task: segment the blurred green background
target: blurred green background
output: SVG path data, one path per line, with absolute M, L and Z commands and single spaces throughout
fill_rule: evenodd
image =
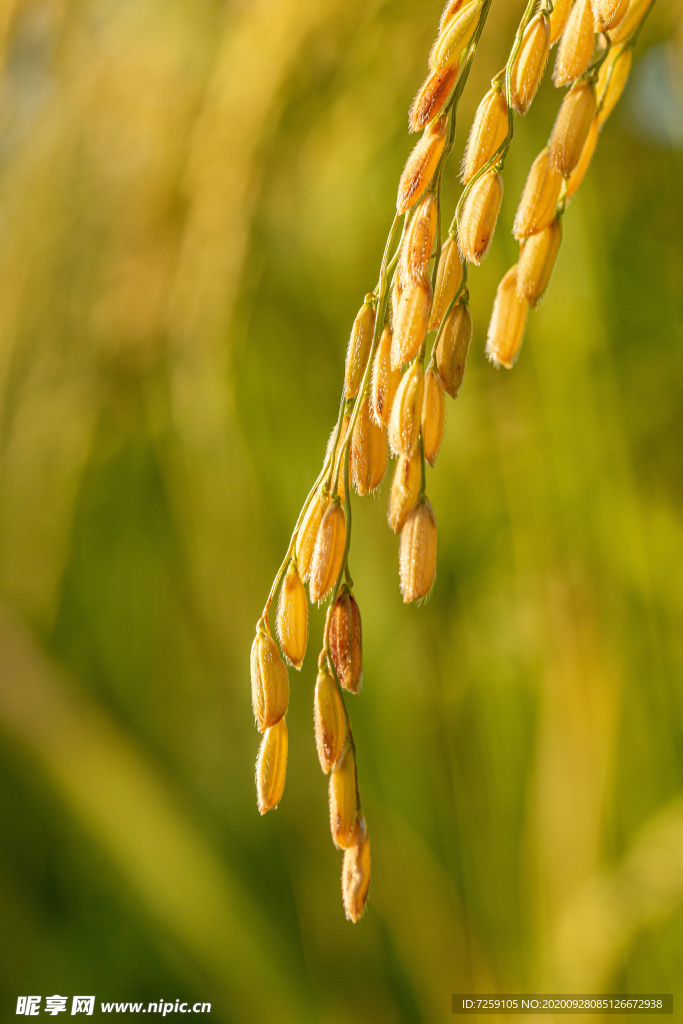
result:
M 98 1000 L 210 1000 L 217 1022 L 447 1022 L 454 992 L 674 992 L 681 1006 L 683 953 L 683 18 L 676 0 L 659 0 L 640 42 L 631 81 L 600 142 L 590 173 L 565 218 L 565 239 L 548 297 L 533 317 L 515 370 L 496 372 L 482 355 L 487 321 L 498 280 L 516 256 L 510 226 L 528 168 L 548 136 L 559 99 L 549 80 L 517 132 L 506 168 L 506 196 L 494 247 L 470 282 L 476 334 L 462 396 L 449 406 L 446 441 L 427 486 L 439 523 L 438 582 L 428 605 L 405 608 L 398 593 L 397 542 L 386 526 L 387 481 L 378 498 L 355 502 L 352 569 L 364 623 L 365 686 L 351 704 L 362 796 L 372 840 L 373 878 L 367 915 L 355 928 L 344 920 L 339 885 L 341 860 L 328 835 L 326 780 L 318 768 L 312 732 L 312 693 L 323 612 L 313 612 L 308 662 L 291 680 L 289 773 L 278 812 L 259 819 L 252 780 L 258 739 L 251 714 L 248 657 L 255 624 L 336 416 L 348 330 L 364 294 L 373 287 L 409 145 L 405 114 L 423 73 L 440 12 L 439 0 L 4 0 L 0 9 L 0 915 L 0 1019 L 13 1020 L 19 994 L 95 994 Z M 446 187 L 447 211 L 457 200 L 456 169 L 474 109 L 509 48 L 524 2 L 496 0 L 458 116 L 458 138 Z

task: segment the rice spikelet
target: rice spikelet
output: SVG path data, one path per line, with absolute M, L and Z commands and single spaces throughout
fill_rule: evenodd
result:
M 558 87 L 570 84 L 583 74 L 593 55 L 595 26 L 590 0 L 577 0 L 570 13 L 559 44 L 553 75 L 554 84 Z
M 576 85 L 567 93 L 559 110 L 552 132 L 549 145 L 551 162 L 563 177 L 567 178 L 578 164 L 596 111 L 596 99 L 595 88 L 592 81 L 588 80 Z
M 424 455 L 429 464 L 433 467 L 442 443 L 445 429 L 445 420 L 446 412 L 443 386 L 437 372 L 430 367 L 425 374 L 421 423 L 423 441 Z
M 352 844 L 345 850 L 342 869 L 342 887 L 343 903 L 347 919 L 355 924 L 363 913 L 369 889 L 371 868 L 370 849 L 370 843 L 364 815 L 360 811 L 357 817 Z
M 423 363 L 417 359 L 404 374 L 398 389 L 393 406 L 388 432 L 389 443 L 394 454 L 410 456 L 416 450 L 420 426 L 423 397 L 424 377 Z
M 395 395 L 401 379 L 401 373 L 400 368 L 393 369 L 391 363 L 391 354 L 393 335 L 390 328 L 385 327 L 378 344 L 373 364 L 371 384 L 371 410 L 375 422 L 386 429 L 388 425 Z
M 519 51 L 511 68 L 510 85 L 510 104 L 522 116 L 526 115 L 535 96 L 544 74 L 550 47 L 550 23 L 546 14 L 540 12 L 531 20 L 524 33 Z
M 562 236 L 562 221 L 558 218 L 552 224 L 526 239 L 523 245 L 518 265 L 517 280 L 517 292 L 519 297 L 524 299 L 534 308 L 544 295 L 550 280 L 561 244 Z
M 519 298 L 517 288 L 517 265 L 515 264 L 506 274 L 499 285 L 494 302 L 488 333 L 486 349 L 487 358 L 495 365 L 510 368 L 514 365 L 522 343 L 528 307 L 526 300 Z
M 552 222 L 563 184 L 563 177 L 550 161 L 550 149 L 546 146 L 535 160 L 530 170 L 515 217 L 513 228 L 513 235 L 517 240 L 521 240 L 542 229 Z
M 395 533 L 400 533 L 407 518 L 415 506 L 420 492 L 422 476 L 420 453 L 416 451 L 409 457 L 401 455 L 397 461 L 392 482 L 389 501 L 388 516 L 389 525 Z
M 446 137 L 446 117 L 441 117 L 427 128 L 409 156 L 400 179 L 397 197 L 397 212 L 404 213 L 416 203 L 425 191 L 436 170 L 444 148 Z
M 409 111 L 409 130 L 414 133 L 424 128 L 435 118 L 440 114 L 451 92 L 457 78 L 459 68 L 457 63 L 430 73 L 417 94 Z
M 453 399 L 457 398 L 462 386 L 473 330 L 471 312 L 468 304 L 459 302 L 450 312 L 440 335 L 435 354 L 438 371 L 444 388 Z
M 488 253 L 494 233 L 503 196 L 503 179 L 496 169 L 492 168 L 474 183 L 464 202 L 458 226 L 458 242 L 462 256 L 474 265 L 479 266 Z
M 426 338 L 432 299 L 432 288 L 430 280 L 423 275 L 416 281 L 409 281 L 404 288 L 394 320 L 391 353 L 391 363 L 393 370 L 402 367 L 418 354 Z
M 508 107 L 502 88 L 494 86 L 486 94 L 477 108 L 468 139 L 463 159 L 462 174 L 462 182 L 467 185 L 474 176 L 496 153 L 506 138 L 509 126 Z
M 404 603 L 411 603 L 426 597 L 432 588 L 436 573 L 437 526 L 432 506 L 425 496 L 418 503 L 408 517 L 401 532 L 399 554 L 400 586 Z
M 295 669 L 301 668 L 306 653 L 308 634 L 308 603 L 304 586 L 296 565 L 292 560 L 289 567 L 281 588 L 276 623 L 277 634 L 284 656 Z
M 286 776 L 288 745 L 288 734 L 285 719 L 281 718 L 274 726 L 267 729 L 262 739 L 256 765 L 256 782 L 259 813 L 263 815 L 278 806 L 283 794 Z
M 438 264 L 434 297 L 432 304 L 428 326 L 428 330 L 437 330 L 440 326 L 446 311 L 460 288 L 463 278 L 463 265 L 457 241 L 453 236 L 449 236 L 443 244 Z

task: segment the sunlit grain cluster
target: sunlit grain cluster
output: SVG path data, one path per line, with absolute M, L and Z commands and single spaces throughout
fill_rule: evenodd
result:
M 375 290 L 366 295 L 354 323 L 348 345 L 339 414 L 319 476 L 305 502 L 257 627 L 251 658 L 252 699 L 257 725 L 263 736 L 255 773 L 261 814 L 280 803 L 286 776 L 288 681 L 285 661 L 298 670 L 302 666 L 308 641 L 308 602 L 328 604 L 314 696 L 315 740 L 322 772 L 329 774 L 329 811 L 332 840 L 343 851 L 342 890 L 346 916 L 356 922 L 364 909 L 370 878 L 370 851 L 367 824 L 361 810 L 355 745 L 344 693 L 358 694 L 363 673 L 361 616 L 350 571 L 352 511 L 351 484 L 359 496 L 375 491 L 385 476 L 389 451 L 394 458 L 388 513 L 389 526 L 399 537 L 399 583 L 406 604 L 426 598 L 434 583 L 437 561 L 437 520 L 427 494 L 427 465 L 434 468 L 446 429 L 446 396 L 459 396 L 473 332 L 467 284 L 470 265 L 479 266 L 490 250 L 503 200 L 503 169 L 513 139 L 514 115 L 527 115 L 543 78 L 553 44 L 558 43 L 552 79 L 557 87 L 567 87 L 546 147 L 532 164 L 514 219 L 513 233 L 520 245 L 519 260 L 502 278 L 494 301 L 486 346 L 487 357 L 497 366 L 512 367 L 520 351 L 529 307 L 534 308 L 546 292 L 560 248 L 565 209 L 586 174 L 601 129 L 621 94 L 629 74 L 633 47 L 652 0 L 528 0 L 504 68 L 495 76 L 474 117 L 462 163 L 463 190 L 449 226 L 442 225 L 441 183 L 455 140 L 455 115 L 493 0 L 449 0 L 429 57 L 428 72 L 409 113 L 410 130 L 423 132 L 407 159 L 398 187 L 396 210 Z M 278 591 L 277 644 L 270 630 L 269 612 Z

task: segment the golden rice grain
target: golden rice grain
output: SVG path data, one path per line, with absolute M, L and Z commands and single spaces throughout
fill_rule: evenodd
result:
M 344 510 L 339 501 L 334 499 L 322 518 L 315 544 L 309 581 L 309 592 L 311 601 L 318 602 L 322 601 L 333 587 L 342 569 L 346 537 L 346 519 Z
M 526 320 L 528 305 L 525 299 L 520 299 L 517 290 L 517 265 L 514 265 L 503 278 L 499 285 L 494 302 L 488 333 L 486 349 L 487 358 L 495 365 L 510 368 L 514 365 L 522 342 Z
M 397 391 L 392 410 L 388 431 L 389 444 L 395 454 L 410 456 L 416 448 L 419 434 L 423 398 L 424 378 L 423 362 L 417 359 L 404 374 Z
M 298 568 L 302 581 L 307 581 L 309 577 L 315 544 L 321 522 L 330 502 L 329 496 L 319 489 L 311 501 L 298 532 L 296 543 L 296 555 Z
M 413 509 L 418 499 L 422 482 L 422 469 L 419 451 L 415 451 L 411 457 L 399 456 L 393 476 L 389 499 L 388 518 L 391 529 L 396 533 L 400 533 L 406 520 Z
M 629 4 L 629 0 L 591 0 L 596 30 L 602 32 L 616 28 L 625 16 Z
M 427 498 L 423 497 L 409 515 L 401 532 L 399 554 L 400 587 L 404 603 L 411 603 L 427 596 L 434 582 L 436 571 L 437 525 L 432 507 Z
M 560 38 L 565 28 L 572 6 L 573 0 L 554 0 L 553 9 L 549 17 L 551 30 L 550 39 L 551 46 Z
M 627 11 L 621 22 L 612 29 L 609 33 L 612 43 L 616 44 L 624 42 L 638 26 L 641 21 L 655 0 L 630 0 Z
M 559 44 L 553 75 L 553 81 L 558 88 L 574 81 L 584 73 L 592 57 L 595 39 L 595 30 L 593 14 L 590 0 L 577 0 L 571 11 Z
M 358 921 L 362 914 L 366 901 L 369 888 L 371 867 L 370 850 L 370 844 L 366 822 L 363 813 L 358 812 L 352 844 L 345 850 L 342 869 L 342 887 L 343 903 L 347 919 L 354 923 Z
M 563 177 L 568 178 L 579 162 L 596 110 L 596 93 L 592 81 L 588 80 L 576 85 L 567 93 L 558 112 L 549 143 L 550 153 L 550 160 Z
M 488 253 L 495 229 L 503 196 L 503 179 L 496 169 L 492 168 L 474 183 L 464 202 L 458 226 L 458 241 L 462 257 L 478 267 Z
M 281 648 L 286 658 L 294 668 L 300 669 L 306 653 L 308 634 L 308 603 L 304 586 L 295 562 L 291 561 L 281 588 L 276 623 L 277 632 Z
M 463 269 L 462 260 L 456 239 L 450 234 L 442 246 L 438 264 L 434 297 L 432 304 L 428 326 L 429 330 L 437 330 L 440 326 L 446 311 L 460 288 L 463 278 Z
M 550 21 L 545 13 L 538 13 L 530 22 L 524 33 L 519 51 L 512 65 L 510 79 L 510 104 L 522 116 L 526 115 L 535 96 L 544 74 L 550 47 Z
M 373 364 L 371 384 L 371 411 L 376 423 L 387 428 L 395 395 L 401 379 L 401 372 L 399 368 L 393 369 L 391 363 L 391 352 L 393 337 L 392 332 L 389 328 L 385 327 L 378 344 Z
M 356 773 L 355 756 L 352 745 L 347 743 L 341 755 L 339 762 L 332 770 L 330 775 L 328 795 L 331 833 L 335 845 L 340 848 L 348 848 L 353 842 L 353 835 L 357 811 Z
M 256 765 L 256 783 L 259 813 L 262 815 L 278 806 L 283 794 L 286 776 L 288 744 L 288 734 L 285 719 L 281 718 L 275 725 L 267 729 L 262 739 Z
M 441 113 L 455 83 L 459 70 L 457 62 L 440 70 L 430 72 L 417 94 L 409 111 L 409 126 L 411 132 L 416 132 L 424 128 Z
M 360 690 L 363 673 L 362 642 L 362 627 L 360 611 L 357 602 L 348 587 L 344 586 L 337 597 L 331 613 L 329 633 L 330 653 L 340 682 L 343 688 L 355 694 Z
M 421 425 L 425 458 L 433 468 L 442 442 L 445 429 L 445 400 L 443 386 L 437 372 L 430 367 L 425 374 Z
M 326 775 L 339 760 L 346 732 L 344 709 L 335 679 L 327 668 L 323 667 L 319 672 L 316 680 L 314 696 L 314 726 L 316 746 L 320 764 L 322 770 Z
M 519 297 L 524 299 L 534 308 L 542 297 L 549 283 L 562 240 L 562 223 L 558 217 L 552 224 L 525 240 L 519 259 L 517 275 L 517 292 Z
M 507 135 L 509 126 L 508 107 L 502 88 L 498 85 L 491 88 L 486 94 L 478 106 L 469 135 L 463 159 L 462 182 L 466 185 L 482 167 L 491 159 L 501 146 Z
M 263 732 L 277 723 L 287 711 L 289 694 L 289 683 L 287 669 L 281 657 L 276 643 L 263 626 L 259 625 L 252 645 L 250 659 L 250 669 L 253 711 L 259 731 Z
M 339 457 L 339 468 L 337 476 L 333 482 L 332 491 L 343 503 L 345 499 L 345 481 L 344 460 L 341 456 L 346 440 L 350 424 L 350 413 L 345 413 L 343 417 L 341 426 L 335 448 L 333 464 L 336 464 Z
M 441 29 L 430 54 L 429 65 L 431 69 L 437 71 L 456 64 L 463 50 L 469 43 L 475 33 L 483 4 L 483 0 L 467 0 L 456 7 L 449 16 L 444 16 Z
M 368 359 L 371 348 L 375 319 L 375 311 L 371 295 L 367 295 L 364 302 L 355 319 L 347 349 L 345 369 L 345 395 L 347 399 L 355 398 L 358 393 Z
M 382 481 L 386 469 L 387 457 L 387 443 L 384 429 L 372 417 L 370 407 L 370 397 L 366 396 L 362 400 L 351 440 L 350 463 L 354 485 L 357 493 L 362 496 L 376 489 Z
M 546 227 L 554 218 L 563 183 L 563 177 L 550 161 L 550 150 L 547 146 L 535 160 L 530 170 L 516 214 L 512 233 L 516 239 L 520 240 Z
M 400 214 L 404 213 L 416 203 L 425 191 L 436 170 L 445 145 L 447 118 L 443 116 L 429 125 L 409 156 L 400 179 L 397 197 L 397 210 Z
M 391 364 L 393 369 L 399 369 L 418 354 L 425 340 L 427 332 L 432 299 L 432 286 L 430 280 L 423 275 L 416 281 L 408 281 L 405 286 L 394 318 L 391 354 Z
M 432 254 L 436 234 L 438 206 L 435 194 L 429 191 L 420 202 L 413 214 L 402 246 L 401 255 L 402 276 L 406 282 L 419 282 L 425 273 Z
M 436 349 L 436 360 L 438 370 L 443 386 L 450 396 L 455 399 L 458 395 L 462 385 L 472 336 L 472 318 L 468 304 L 460 302 L 450 312 L 442 330 Z

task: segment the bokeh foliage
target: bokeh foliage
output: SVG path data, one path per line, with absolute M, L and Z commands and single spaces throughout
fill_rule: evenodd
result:
M 366 686 L 352 704 L 362 795 L 374 847 L 369 914 L 355 929 L 345 922 L 311 724 L 311 700 L 322 615 L 313 613 L 308 662 L 291 683 L 289 776 L 282 806 L 262 821 L 256 813 L 252 774 L 258 739 L 251 716 L 247 662 L 253 628 L 335 419 L 347 333 L 363 294 L 373 287 L 408 143 L 405 113 L 422 76 L 440 5 L 406 0 L 123 0 L 5 0 L 0 15 L 0 780 L 4 839 L 0 847 L 0 1006 L 8 1020 L 20 994 L 93 992 L 102 1000 L 211 1000 L 216 1021 L 445 1022 L 456 991 L 674 991 L 680 999 L 683 940 L 683 461 L 683 214 L 683 27 L 675 3 L 659 0 L 639 46 L 632 82 L 603 135 L 586 183 L 566 216 L 564 244 L 548 298 L 532 318 L 519 363 L 511 373 L 494 371 L 483 359 L 483 339 L 496 283 L 516 256 L 509 228 L 527 170 L 549 133 L 559 97 L 548 81 L 517 133 L 507 165 L 503 214 L 491 255 L 470 284 L 476 332 L 463 394 L 450 408 L 446 441 L 428 486 L 439 524 L 438 584 L 428 605 L 405 609 L 398 594 L 395 539 L 385 525 L 386 492 L 356 505 L 351 564 L 364 624 Z M 457 200 L 456 165 L 476 103 L 505 58 L 523 3 L 496 2 L 464 97 L 447 197 Z

